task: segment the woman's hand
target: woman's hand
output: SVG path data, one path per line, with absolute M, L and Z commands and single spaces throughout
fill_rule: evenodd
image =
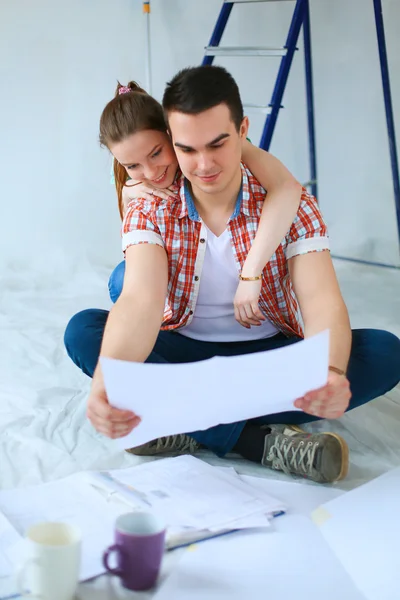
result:
M 259 308 L 258 303 L 261 290 L 262 280 L 255 281 L 240 281 L 234 300 L 235 318 L 242 326 L 249 329 L 252 326 L 257 326 L 261 325 L 261 322 L 266 320 L 266 319 Z
M 179 198 L 179 187 L 174 184 L 168 188 L 162 189 L 155 187 L 148 183 L 130 183 L 129 180 L 122 190 L 122 196 L 124 205 L 124 209 L 126 209 L 129 203 L 134 199 L 143 198 L 152 201 L 153 195 L 166 200 Z

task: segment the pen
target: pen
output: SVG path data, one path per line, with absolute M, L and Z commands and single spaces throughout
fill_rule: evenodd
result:
M 107 482 L 112 483 L 114 493 L 118 491 L 121 495 L 129 500 L 135 499 L 135 500 L 145 504 L 148 508 L 152 506 L 148 500 L 146 494 L 138 490 L 132 486 L 128 484 L 124 483 L 113 477 L 110 473 L 105 471 L 98 474 L 100 479 L 104 480 Z

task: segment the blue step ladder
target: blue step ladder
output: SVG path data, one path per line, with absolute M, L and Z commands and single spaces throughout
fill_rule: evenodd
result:
M 224 0 L 213 32 L 208 45 L 205 49 L 205 54 L 202 65 L 211 65 L 216 56 L 282 56 L 270 103 L 265 106 L 252 104 L 247 107 L 258 108 L 268 112 L 259 144 L 262 149 L 269 150 L 280 110 L 283 108 L 282 102 L 294 56 L 296 52 L 301 29 L 303 30 L 308 129 L 310 176 L 310 181 L 306 184 L 311 190 L 312 194 L 318 198 L 318 192 L 313 83 L 309 0 L 238 0 L 232 1 Z M 293 14 L 285 45 L 281 48 L 267 47 L 225 47 L 219 45 L 234 5 L 259 2 L 289 2 L 295 3 Z M 373 0 L 385 107 L 396 212 L 399 243 L 400 243 L 400 181 L 393 110 L 381 0 Z M 337 257 L 343 259 L 362 263 L 390 267 L 394 266 L 375 262 L 341 257 Z

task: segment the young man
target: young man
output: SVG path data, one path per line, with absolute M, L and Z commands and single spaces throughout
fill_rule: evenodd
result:
M 329 253 L 327 231 L 315 199 L 304 190 L 299 210 L 292 226 L 270 262 L 252 277 L 262 281 L 257 317 L 250 328 L 243 328 L 235 321 L 233 299 L 241 269 L 257 230 L 265 192 L 241 162 L 241 140 L 246 137 L 248 127 L 236 83 L 222 67 L 185 68 L 167 85 L 163 103 L 173 143 L 183 175 L 180 180 L 180 201 L 134 201 L 128 209 L 123 226 L 123 243 L 126 259 L 126 273 L 122 294 L 111 311 L 90 310 L 79 313 L 72 318 L 66 331 L 65 342 L 70 358 L 94 380 L 88 402 L 88 417 L 99 432 L 114 438 L 128 434 L 140 422 L 136 414 L 112 408 L 108 403 L 100 367 L 96 366 L 99 354 L 124 360 L 174 363 L 196 361 L 218 355 L 229 356 L 269 350 L 287 345 L 326 329 L 330 330 L 330 365 L 327 385 L 296 400 L 295 406 L 303 410 L 265 417 L 247 422 L 219 425 L 208 430 L 160 439 L 131 450 L 136 454 L 152 455 L 164 452 L 194 452 L 202 445 L 222 455 L 232 451 L 268 467 L 304 476 L 319 482 L 331 482 L 345 477 L 348 467 L 348 447 L 341 437 L 331 433 L 308 435 L 295 426 L 319 418 L 337 419 L 346 412 L 385 393 L 397 384 L 400 378 L 400 341 L 388 332 L 376 330 L 351 330 L 347 311 L 341 295 Z M 133 407 L 136 385 L 132 382 Z M 260 372 L 260 394 L 264 388 Z

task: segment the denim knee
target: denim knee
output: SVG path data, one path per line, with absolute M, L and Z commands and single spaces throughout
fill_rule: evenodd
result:
M 395 335 L 385 330 L 371 329 L 362 329 L 353 331 L 353 345 L 355 342 L 355 354 L 360 360 L 360 364 L 363 365 L 366 371 L 364 376 L 373 378 L 378 377 L 384 386 L 386 392 L 396 386 L 400 380 L 400 339 Z
M 98 360 L 104 331 L 109 312 L 108 311 L 97 309 L 86 309 L 74 315 L 70 320 L 66 328 L 64 335 L 64 343 L 68 355 L 75 364 L 88 376 L 92 376 Z
M 113 271 L 109 279 L 108 286 L 110 298 L 113 303 L 118 299 L 121 293 L 123 286 L 125 270 L 125 261 L 121 261 Z
M 85 329 L 87 328 L 88 318 L 93 311 L 90 309 L 86 309 L 79 312 L 72 317 L 68 323 L 64 335 L 64 343 L 68 356 L 73 360 L 73 356 L 82 341 L 85 337 Z
M 382 371 L 386 373 L 387 380 L 388 384 L 391 384 L 391 388 L 395 387 L 400 382 L 400 339 L 392 333 L 382 330 L 375 330 L 375 338 L 374 340 L 378 351 L 380 364 Z

